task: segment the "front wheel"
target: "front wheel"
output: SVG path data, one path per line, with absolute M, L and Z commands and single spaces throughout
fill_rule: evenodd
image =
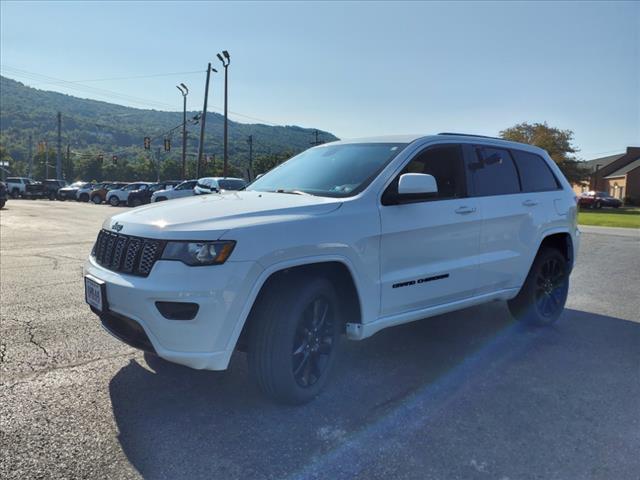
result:
M 523 286 L 517 296 L 508 302 L 508 306 L 514 318 L 533 325 L 544 326 L 550 325 L 557 321 L 564 308 L 568 294 L 569 282 L 569 274 L 567 260 L 559 251 L 553 248 L 544 248 L 537 255 Z
M 115 207 L 118 206 L 120 202 L 118 197 L 114 195 L 115 196 L 110 197 L 109 201 L 110 205 Z
M 51 201 L 56 200 L 56 193 L 54 192 L 50 192 L 48 196 L 49 200 Z
M 102 203 L 102 200 L 100 196 L 98 195 L 94 195 L 91 199 L 91 200 L 94 204 L 98 205 Z
M 130 202 L 132 207 L 137 207 L 141 205 L 142 205 L 142 201 L 138 198 L 135 198 Z
M 336 356 L 341 330 L 341 322 L 338 298 L 331 283 L 323 278 L 306 278 L 302 281 L 280 282 L 261 298 L 251 324 L 248 355 L 249 371 L 264 393 L 278 402 L 289 404 L 304 404 L 319 394 L 327 380 Z
M 17 199 L 19 197 L 20 193 L 19 189 L 15 188 L 11 190 L 11 195 L 13 199 Z
M 84 193 L 80 195 L 79 200 L 79 201 L 84 202 L 88 202 L 89 200 L 89 194 L 85 193 Z

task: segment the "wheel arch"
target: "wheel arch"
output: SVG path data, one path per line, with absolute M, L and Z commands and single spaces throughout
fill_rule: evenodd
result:
M 353 268 L 348 259 L 340 257 L 312 257 L 275 265 L 265 270 L 256 282 L 251 299 L 251 305 L 247 312 L 241 318 L 242 327 L 237 337 L 233 339 L 233 349 L 247 350 L 247 336 L 256 312 L 260 305 L 261 300 L 272 289 L 280 285 L 289 286 L 308 275 L 320 275 L 329 279 L 334 286 L 342 306 L 346 324 L 347 320 L 351 323 L 361 323 L 363 306 L 360 291 L 357 284 Z
M 548 247 L 554 248 L 561 252 L 567 261 L 570 270 L 572 269 L 575 262 L 575 253 L 572 236 L 567 230 L 552 230 L 543 234 L 536 252 L 536 256 L 543 248 Z

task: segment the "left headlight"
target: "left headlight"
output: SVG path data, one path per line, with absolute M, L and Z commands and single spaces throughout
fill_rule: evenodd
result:
M 191 266 L 215 265 L 224 263 L 229 257 L 235 246 L 235 241 L 190 242 L 170 241 L 165 246 L 161 259 L 166 260 L 177 260 Z

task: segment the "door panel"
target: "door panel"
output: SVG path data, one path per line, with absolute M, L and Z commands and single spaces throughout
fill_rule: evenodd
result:
M 481 223 L 480 209 L 476 199 L 463 198 L 447 200 L 381 207 L 381 267 L 382 315 L 384 316 L 432 306 L 473 296 L 476 288 L 476 272 Z M 455 213 L 461 209 L 475 210 L 468 213 Z

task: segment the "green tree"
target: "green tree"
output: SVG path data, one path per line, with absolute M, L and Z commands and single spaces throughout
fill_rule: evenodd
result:
M 562 130 L 557 128 L 551 127 L 546 123 L 531 123 L 523 122 L 500 132 L 500 136 L 504 139 L 537 146 L 546 150 L 558 166 L 570 183 L 579 183 L 587 179 L 589 174 L 588 170 L 581 165 L 574 155 L 578 150 L 573 144 L 573 131 L 569 130 Z

